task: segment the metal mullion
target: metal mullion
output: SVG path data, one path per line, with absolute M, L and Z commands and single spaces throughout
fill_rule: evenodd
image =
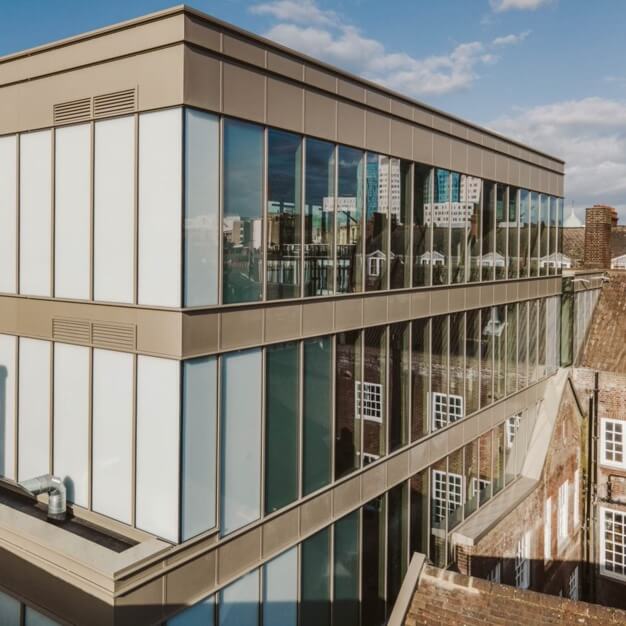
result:
M 267 127 L 263 128 L 263 169 L 262 192 L 262 205 L 261 209 L 262 223 L 261 241 L 262 251 L 262 274 L 261 278 L 262 284 L 262 290 L 261 301 L 267 301 L 267 250 L 269 238 L 267 232 L 269 225 L 267 214 L 268 187 L 267 183 L 268 171 L 268 137 L 269 131 Z
M 20 339 L 17 335 L 15 338 L 15 347 L 14 364 L 15 368 L 14 381 L 14 400 L 15 404 L 14 415 L 15 424 L 14 429 L 14 477 L 16 481 L 20 479 L 19 472 L 19 429 L 20 425 L 19 414 L 19 394 L 20 372 Z
M 55 223 L 56 215 L 56 129 L 52 127 L 51 132 L 51 187 L 50 191 L 51 197 L 51 216 L 50 239 L 50 274 L 49 293 L 54 299 L 55 293 L 55 257 L 56 243 L 55 239 L 56 227 Z
M 297 439 L 298 443 L 297 456 L 298 460 L 297 465 L 298 481 L 297 486 L 298 492 L 298 499 L 302 498 L 304 493 L 303 484 L 303 457 L 304 435 L 304 341 L 299 341 L 297 345 L 299 359 L 298 364 L 298 415 L 297 424 L 298 432 Z
M 412 374 L 413 364 L 412 360 L 413 332 L 413 325 L 412 320 L 406 322 L 408 329 L 408 343 L 407 350 L 408 366 L 407 370 L 408 376 L 408 385 L 407 402 L 408 410 L 405 428 L 405 444 L 401 447 L 406 447 L 412 443 L 412 427 L 413 415 L 412 408 L 413 404 L 412 393 Z
M 430 169 L 429 192 L 429 198 L 431 210 L 430 213 L 430 218 L 429 239 L 428 248 L 426 251 L 430 260 L 429 265 L 429 277 L 428 281 L 425 281 L 425 286 L 433 286 L 433 250 L 434 228 L 434 187 L 435 169 L 431 167 Z
M 185 216 L 187 208 L 186 198 L 187 172 L 187 160 L 186 156 L 187 138 L 187 119 L 185 107 L 180 107 L 181 123 L 180 171 L 180 197 L 181 201 L 180 210 L 179 233 L 180 237 L 178 242 L 180 263 L 179 272 L 179 276 L 180 284 L 178 300 L 181 308 L 185 306 L 186 291 L 185 290 L 185 274 L 188 270 L 186 256 L 186 243 Z
M 505 213 L 503 222 L 506 224 L 505 251 L 505 274 L 504 279 L 506 280 L 510 278 L 509 271 L 509 237 L 510 233 L 509 214 L 509 197 L 510 189 L 508 185 L 503 185 L 504 189 L 503 202 L 503 210 Z M 496 215 L 496 225 L 497 223 L 497 213 Z
M 339 293 L 338 289 L 337 280 L 339 274 L 337 265 L 338 261 L 337 256 L 337 243 L 338 239 L 337 234 L 337 216 L 338 194 L 339 159 L 339 148 L 338 144 L 335 144 L 334 149 L 334 176 L 333 185 L 334 189 L 333 210 L 333 221 L 332 244 L 333 261 L 332 274 L 333 284 L 332 293 L 335 294 Z
M 408 270 L 408 287 L 413 288 L 414 242 L 414 217 L 413 213 L 414 209 L 414 187 L 415 163 L 410 162 L 409 169 L 409 189 L 407 201 L 408 207 L 406 219 L 407 221 L 407 227 L 409 230 L 409 242 L 408 253 L 405 257 L 408 262 L 407 272 Z M 406 286 L 407 282 L 406 277 L 404 277 L 404 283 Z
M 266 409 L 266 385 L 267 379 L 266 375 L 267 361 L 267 347 L 261 348 L 261 429 L 260 444 L 260 470 L 259 474 L 260 480 L 260 514 L 259 519 L 263 519 L 266 514 L 265 508 L 266 498 L 266 473 L 265 469 L 266 459 L 266 444 L 265 446 L 267 410 Z
M 52 476 L 54 473 L 54 389 L 55 375 L 54 377 L 55 370 L 54 366 L 55 346 L 55 342 L 50 341 L 50 354 L 49 361 L 50 367 L 49 378 L 50 382 L 49 403 L 49 471 Z
M 89 390 L 88 403 L 88 453 L 87 474 L 88 496 L 87 506 L 88 510 L 92 510 L 93 500 L 93 348 L 88 347 L 89 355 L 89 359 L 88 386 Z
M 364 406 L 364 400 L 365 368 L 364 364 L 365 358 L 365 330 L 363 329 L 358 330 L 359 336 L 358 340 L 360 361 L 359 367 L 360 371 L 360 379 L 359 392 L 360 400 L 358 404 L 360 408 L 360 413 L 357 417 L 358 421 L 359 443 L 360 454 L 359 459 L 359 464 L 356 470 L 363 469 L 364 465 L 364 422 L 363 418 Z
M 390 452 L 390 433 L 391 411 L 390 395 L 389 391 L 391 387 L 391 360 L 390 343 L 391 325 L 387 325 L 385 328 L 385 357 L 384 361 L 385 371 L 384 408 L 385 412 L 384 417 L 384 429 L 385 433 L 384 456 L 387 456 Z
M 16 136 L 16 187 L 15 191 L 16 197 L 15 210 L 16 214 L 15 235 L 16 239 L 15 262 L 15 293 L 20 294 L 20 251 L 21 247 L 20 242 L 20 227 L 21 221 L 20 217 L 21 205 L 21 134 L 17 133 Z
M 139 123 L 140 119 L 138 114 L 133 114 L 134 124 L 134 161 L 133 174 L 134 178 L 133 183 L 133 218 L 134 222 L 133 227 L 134 231 L 133 236 L 133 304 L 139 304 L 139 166 L 139 150 L 140 134 Z
M 391 235 L 391 208 L 392 196 L 391 191 L 392 161 L 392 157 L 387 156 L 388 166 L 388 201 L 386 223 L 386 240 L 387 246 L 386 253 L 385 268 L 386 270 L 385 285 L 382 289 L 391 290 L 391 244 L 392 240 Z M 399 217 L 401 210 L 402 192 L 400 187 L 400 196 Z M 398 165 L 401 185 L 401 174 L 400 159 L 398 159 Z
M 137 391 L 138 369 L 138 354 L 132 355 L 133 361 L 132 408 L 132 424 L 131 469 L 132 480 L 131 481 L 131 526 L 136 528 L 136 518 L 137 508 L 136 504 L 137 484 L 137 411 L 138 395 Z
M 89 284 L 88 299 L 94 301 L 94 278 L 95 264 L 94 260 L 95 250 L 95 123 L 92 119 L 90 123 L 90 161 L 89 174 L 90 178 L 89 183 L 89 218 L 90 222 L 89 231 Z
M 382 589 L 385 608 L 385 615 L 387 612 L 387 600 L 389 596 L 388 591 L 388 533 L 390 509 L 389 504 L 389 490 L 380 496 L 384 509 L 383 518 L 384 529 L 383 527 L 383 544 L 382 549 L 383 553 L 381 561 L 382 561 L 383 573 L 383 582 Z
M 300 180 L 300 251 L 299 255 L 300 261 L 300 268 L 299 272 L 300 278 L 300 297 L 305 297 L 305 209 L 306 161 L 306 153 L 307 139 L 304 135 L 301 139 Z
M 452 195 L 452 172 L 448 171 L 448 186 L 447 229 L 446 239 L 447 241 L 447 280 L 446 285 L 452 285 L 452 248 L 451 225 Z
M 361 162 L 362 179 L 361 183 L 362 191 L 362 200 L 360 224 L 361 244 L 361 268 L 360 275 L 361 279 L 360 290 L 356 288 L 355 292 L 366 293 L 366 227 L 365 229 L 367 212 L 367 164 L 368 152 L 362 151 Z
M 216 356 L 216 382 L 217 386 L 216 397 L 216 423 L 215 427 L 216 441 L 216 457 L 215 461 L 216 465 L 214 501 L 215 507 L 215 527 L 221 530 L 221 476 L 222 472 L 221 463 L 222 452 L 221 437 L 221 406 L 222 386 L 221 382 L 222 378 L 222 356 Z
M 217 303 L 223 303 L 224 245 L 223 246 L 224 237 L 223 233 L 224 227 L 224 134 L 224 118 L 220 116 L 218 122 L 218 266 L 217 289 Z M 219 321 L 221 316 L 217 316 Z

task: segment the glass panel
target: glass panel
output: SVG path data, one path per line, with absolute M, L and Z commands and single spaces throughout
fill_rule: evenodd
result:
M 561 299 L 560 345 L 560 366 L 567 367 L 572 364 L 573 358 L 572 352 L 573 346 L 573 294 L 569 293 L 564 293 Z
M 215 622 L 215 596 L 211 596 L 183 611 L 167 621 L 165 626 L 214 626 Z
M 464 468 L 463 447 L 449 455 L 448 460 L 448 470 L 451 480 L 449 485 L 448 522 L 448 532 L 456 527 L 463 520 L 463 510 L 464 500 L 462 492 L 463 488 L 463 472 Z M 451 561 L 454 555 L 449 555 Z
M 303 416 L 303 492 L 306 495 L 330 483 L 331 478 L 332 386 L 332 337 L 304 341 Z
M 530 252 L 530 194 L 527 190 L 519 189 L 519 216 L 520 228 L 519 251 L 519 277 L 522 278 L 529 276 L 530 268 L 529 254 Z
M 217 360 L 214 356 L 183 361 L 183 407 L 181 501 L 181 525 L 182 539 L 185 540 L 213 527 L 216 525 L 216 470 L 217 442 L 216 438 L 217 424 Z
M 509 395 L 517 390 L 517 334 L 518 330 L 517 311 L 517 304 L 509 304 L 506 308 L 506 385 L 505 394 Z
M 20 602 L 12 597 L 0 591 L 0 624 L 6 624 L 7 626 L 20 624 Z
M 16 369 L 17 363 L 17 337 L 0 334 L 0 475 L 11 480 L 15 480 L 15 465 L 16 457 L 15 452 L 16 416 L 16 383 L 17 373 Z
M 408 517 L 407 484 L 404 482 L 389 490 L 388 495 L 387 565 L 387 612 L 391 613 L 407 569 L 408 549 L 407 543 L 408 539 L 407 530 Z
M 415 163 L 414 170 L 413 211 L 413 286 L 423 286 L 431 284 L 431 261 L 432 225 L 430 217 L 432 210 L 432 168 Z
M 502 279 L 506 278 L 507 254 L 508 223 L 507 220 L 507 208 L 506 201 L 507 189 L 505 185 L 497 184 L 495 218 L 496 222 L 495 245 L 495 255 L 494 259 L 496 280 Z
M 478 505 L 478 473 L 479 451 L 479 440 L 477 439 L 464 446 L 464 465 L 465 487 L 465 515 L 466 517 L 475 511 Z
M 480 313 L 477 309 L 466 312 L 466 366 L 465 393 L 466 411 L 466 415 L 470 415 L 478 410 L 479 406 L 480 389 L 479 380 L 481 340 Z
M 305 260 L 304 291 L 305 296 L 328 295 L 334 293 L 333 284 L 333 238 L 335 211 L 335 148 L 334 144 L 306 138 L 305 195 Z
M 330 626 L 330 529 L 326 528 L 301 543 L 301 599 L 300 626 Z
M 135 118 L 131 116 L 95 122 L 94 176 L 94 300 L 129 303 L 134 301 L 135 198 Z
M 362 386 L 361 399 L 357 398 L 357 409 L 360 409 L 358 417 L 362 419 L 363 437 L 363 466 L 376 460 L 385 454 L 386 446 L 385 438 L 386 428 L 386 395 L 387 391 L 386 378 L 386 327 L 370 327 L 364 329 L 364 381 Z
M 525 389 L 528 385 L 528 302 L 523 302 L 518 304 L 518 390 Z
M 528 303 L 529 313 L 529 330 L 528 334 L 529 340 L 528 356 L 529 378 L 530 385 L 538 380 L 537 358 L 538 354 L 537 348 L 538 330 L 538 319 L 537 308 L 538 302 L 534 300 Z
M 49 438 L 51 387 L 51 342 L 20 337 L 19 348 L 18 405 L 19 409 L 18 450 L 18 481 L 26 480 L 49 472 L 50 466 L 49 461 L 50 447 Z
M 449 477 L 447 471 L 447 460 L 445 457 L 430 468 L 430 478 L 431 482 L 430 489 L 430 508 L 431 526 L 430 549 L 430 558 L 434 565 L 438 567 L 445 567 L 446 562 L 447 513 L 449 505 L 448 496 L 449 486 L 460 488 L 456 479 L 452 478 L 452 485 L 449 485 Z
M 429 470 L 427 469 L 411 477 L 409 485 L 410 487 L 410 553 L 419 552 L 424 554 L 428 554 L 428 534 L 429 486 L 428 482 Z
M 467 183 L 468 195 L 467 199 L 468 205 L 468 212 L 471 211 L 470 223 L 467 233 L 468 240 L 466 248 L 469 259 L 469 282 L 477 282 L 481 280 L 481 238 L 482 228 L 481 221 L 482 213 L 481 209 L 482 187 L 482 183 L 481 179 L 473 177 L 467 177 Z
M 359 467 L 361 442 L 360 421 L 356 415 L 357 396 L 360 392 L 361 366 L 361 350 L 360 331 L 352 331 L 336 335 L 335 408 L 335 479 L 338 479 Z
M 88 506 L 89 481 L 88 468 L 90 389 L 89 371 L 90 367 L 90 349 L 86 347 L 59 343 L 54 344 L 54 383 L 53 404 L 54 408 L 53 423 L 54 430 L 53 449 L 53 473 L 62 478 L 67 489 L 67 500 L 84 507 Z
M 362 626 L 382 626 L 385 620 L 385 498 L 383 494 L 363 506 L 362 596 L 362 609 L 361 620 Z
M 508 227 L 507 231 L 508 243 L 508 253 L 507 262 L 508 272 L 507 277 L 514 279 L 519 277 L 519 222 L 518 208 L 519 204 L 518 200 L 519 190 L 514 187 L 509 187 L 508 196 Z
M 540 275 L 548 275 L 548 270 L 549 256 L 550 252 L 549 247 L 550 236 L 549 221 L 549 198 L 544 194 L 540 194 L 540 201 L 539 227 L 540 231 L 539 270 Z
M 452 407 L 448 393 L 448 343 L 449 339 L 448 316 L 437 316 L 432 319 L 432 342 L 431 375 L 430 420 L 433 431 L 446 426 L 449 422 L 452 411 Z
M 506 320 L 506 306 L 500 306 L 491 308 L 492 319 L 491 330 L 493 334 L 494 362 L 494 402 L 504 397 L 505 393 L 506 353 L 506 339 L 507 335 Z
M 255 570 L 240 578 L 219 592 L 219 626 L 258 626 L 259 620 L 259 570 Z
M 482 281 L 494 280 L 495 266 L 498 260 L 495 254 L 495 213 L 496 191 L 496 184 L 486 181 L 483 184 L 482 236 L 482 251 L 481 253 Z
M 385 289 L 387 285 L 388 231 L 390 190 L 391 183 L 390 176 L 389 157 L 368 153 L 367 158 L 366 191 L 366 223 L 365 227 L 366 263 L 365 273 L 366 277 L 365 286 L 366 291 Z
M 24 626 L 60 626 L 57 622 L 27 606 L 24 606 Z
M 263 623 L 272 626 L 297 626 L 298 600 L 298 548 L 294 547 L 266 564 L 263 569 Z
M 359 530 L 359 511 L 355 511 L 334 524 L 334 597 L 332 605 L 333 623 L 338 624 L 354 625 L 358 624 L 359 616 L 359 558 L 360 553 Z
M 293 298 L 300 295 L 300 266 L 302 160 L 300 136 L 270 128 L 268 132 L 267 225 L 267 299 Z
M 465 417 L 465 393 L 464 389 L 465 375 L 465 361 L 464 357 L 465 349 L 465 313 L 456 313 L 450 315 L 450 334 L 449 391 L 450 397 L 448 405 L 449 421 L 456 421 Z
M 430 260 L 432 268 L 432 279 L 433 285 L 443 285 L 448 284 L 449 242 L 451 187 L 450 171 L 438 169 L 435 171 L 434 188 L 434 199 L 430 213 L 426 212 L 426 217 L 431 221 L 433 228 L 433 250 Z
M 52 153 L 52 134 L 50 130 L 28 133 L 20 135 L 20 162 L 19 183 L 20 187 L 19 222 L 19 289 L 21 294 L 40 296 L 51 296 L 51 225 Z
M 408 434 L 410 409 L 409 400 L 410 372 L 410 353 L 409 336 L 410 327 L 408 322 L 390 325 L 390 351 L 389 366 L 390 370 L 389 377 L 390 382 L 389 397 L 390 422 L 389 429 L 389 451 L 392 452 L 406 444 L 408 440 Z
M 258 126 L 226 118 L 224 122 L 223 156 L 223 303 L 229 303 L 261 300 L 262 296 L 261 266 L 262 262 L 262 206 L 263 184 L 263 129 Z
M 543 298 L 537 301 L 538 311 L 538 360 L 537 371 L 538 379 L 545 377 L 546 373 L 546 318 L 547 314 L 546 303 L 546 299 Z
M 266 348 L 266 372 L 265 489 L 265 513 L 269 514 L 281 508 L 296 499 L 298 494 L 298 428 L 299 406 L 299 346 L 296 342 Z
M 0 293 L 16 293 L 17 289 L 16 279 L 17 241 L 17 135 L 0 137 Z
M 561 198 L 557 198 L 557 225 L 558 229 L 557 238 L 557 245 L 556 250 L 561 253 L 564 253 L 563 239 L 564 211 L 564 200 Z M 563 269 L 559 266 L 557 273 L 561 274 Z
M 505 424 L 500 424 L 494 431 L 494 463 L 493 470 L 494 476 L 493 491 L 493 495 L 495 495 L 504 488 L 505 472 Z
M 539 211 L 539 195 L 535 192 L 530 192 L 530 241 L 529 245 L 530 259 L 530 276 L 538 276 L 538 264 L 540 252 Z
M 479 503 L 481 507 L 484 504 L 491 498 L 492 492 L 492 432 L 490 431 L 479 438 L 479 478 L 477 487 L 479 492 Z
M 91 129 L 89 124 L 57 128 L 55 132 L 55 251 L 55 284 L 55 297 L 86 299 L 90 298 L 90 286 L 91 188 Z M 2 185 L 0 180 L 0 195 Z
M 548 274 L 556 274 L 560 264 L 561 260 L 558 254 L 560 251 L 558 248 L 558 222 L 557 199 L 551 196 L 549 199 L 549 221 L 550 225 L 549 248 Z
M 428 400 L 430 393 L 430 357 L 431 331 L 429 319 L 417 319 L 412 322 L 412 339 L 411 370 L 412 384 L 411 441 L 415 441 L 429 432 L 428 407 Z
M 221 379 L 221 481 L 220 529 L 223 536 L 259 518 L 260 514 L 261 436 L 261 381 L 262 359 L 261 349 L 227 354 L 221 357 L 222 374 Z
M 468 180 L 474 180 L 466 176 L 451 172 L 451 201 L 450 205 L 451 249 L 450 255 L 451 273 L 451 283 L 462 283 L 466 281 L 466 244 L 467 240 L 466 233 L 472 211 L 472 205 L 468 204 L 467 198 L 475 193 L 474 189 L 468 189 Z
M 180 462 L 179 458 L 180 442 L 180 361 L 138 355 L 137 360 L 137 397 L 136 524 L 138 528 L 174 542 L 179 541 L 179 478 Z
M 336 209 L 337 239 L 337 285 L 336 289 L 338 293 L 350 293 L 362 290 L 362 236 L 363 186 L 363 152 L 343 146 L 339 146 L 338 153 L 338 195 Z
M 411 162 L 390 158 L 391 185 L 390 208 L 391 237 L 390 272 L 390 288 L 393 289 L 410 287 L 410 235 L 411 213 L 410 201 L 411 197 Z
M 130 525 L 132 508 L 131 495 L 132 467 L 134 395 L 134 376 L 135 362 L 132 354 L 97 349 L 93 349 L 93 410 L 92 508 L 96 511 Z
M 181 265 L 182 181 L 182 109 L 168 109 L 160 111 L 141 114 L 139 118 L 138 174 L 138 304 L 181 307 Z
M 481 309 L 481 336 L 480 340 L 481 344 L 480 353 L 480 403 L 481 409 L 492 403 L 494 395 L 493 390 L 494 350 L 494 329 L 498 323 L 496 307 Z
M 184 224 L 184 306 L 198 306 L 218 303 L 219 249 L 219 177 L 219 117 L 193 109 L 185 109 L 185 191 Z

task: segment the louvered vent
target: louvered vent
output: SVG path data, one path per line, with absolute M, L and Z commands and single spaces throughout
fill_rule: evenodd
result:
M 136 346 L 136 329 L 135 325 L 105 323 L 101 322 L 93 322 L 92 327 L 92 345 L 97 346 L 115 348 L 123 350 L 134 350 Z
M 130 89 L 101 95 L 93 97 L 93 114 L 95 118 L 123 114 L 135 111 L 136 105 L 136 89 Z
M 90 322 L 86 320 L 53 318 L 52 323 L 52 336 L 54 340 L 76 343 L 89 344 L 91 341 L 91 331 Z
M 53 108 L 53 118 L 55 124 L 61 124 L 78 122 L 88 120 L 91 118 L 91 99 L 88 98 L 81 99 L 63 103 L 55 104 Z

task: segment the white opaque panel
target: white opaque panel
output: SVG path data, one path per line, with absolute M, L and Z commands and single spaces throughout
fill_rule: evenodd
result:
M 90 383 L 89 379 L 90 349 L 86 347 L 57 343 L 54 347 L 54 403 L 53 422 L 54 428 L 53 451 L 53 473 L 63 479 L 67 489 L 67 500 L 84 507 L 88 506 L 88 467 Z
M 217 361 L 214 356 L 184 361 L 183 369 L 183 425 L 181 495 L 181 532 L 183 541 L 215 526 L 216 521 L 217 409 Z
M 15 293 L 17 289 L 16 263 L 17 253 L 17 136 L 0 137 L 0 292 L 7 293 Z
M 184 219 L 185 247 L 184 306 L 196 306 L 214 304 L 218 302 L 219 248 L 220 227 L 219 222 L 219 118 L 214 115 L 191 109 L 185 110 L 185 214 Z
M 50 469 L 49 456 L 50 428 L 51 354 L 51 342 L 25 338 L 19 338 L 19 416 L 18 479 L 23 480 L 49 473 Z
M 139 356 L 137 366 L 137 435 L 136 524 L 141 529 L 174 542 L 178 541 L 179 497 L 180 392 L 180 367 L 178 361 L 144 356 Z
M 219 607 L 219 626 L 258 626 L 259 620 L 259 570 L 257 569 L 240 578 L 226 587 L 220 592 Z
M 15 372 L 16 364 L 17 338 L 12 336 L 0 335 L 0 475 L 15 480 L 15 448 L 16 418 L 15 391 L 16 379 Z
M 227 534 L 259 518 L 260 514 L 261 448 L 261 409 L 262 405 L 261 386 L 262 354 L 260 350 L 250 350 L 222 356 L 221 469 L 221 516 L 220 530 L 222 534 Z
M 41 131 L 21 135 L 20 144 L 20 293 L 29 295 L 44 296 L 51 296 L 51 247 L 52 199 L 52 131 Z
M 263 612 L 263 623 L 275 626 L 297 626 L 298 580 L 298 563 L 297 548 L 293 548 L 264 565 Z
M 132 474 L 134 359 L 132 354 L 97 349 L 93 350 L 93 453 L 92 504 L 94 510 L 126 523 L 131 523 L 132 501 L 131 488 Z
M 91 131 L 89 124 L 58 128 L 55 137 L 55 297 L 89 299 L 90 266 L 90 230 L 91 226 L 90 207 Z
M 140 304 L 177 307 L 181 305 L 182 152 L 182 113 L 180 108 L 140 115 L 139 124 L 139 250 L 138 299 Z
M 20 602 L 14 598 L 0 591 L 0 624 L 12 625 L 13 624 L 20 624 Z
M 124 117 L 95 123 L 94 171 L 94 298 L 101 301 L 122 302 L 134 302 L 134 250 L 135 196 L 134 192 L 135 164 L 135 117 Z

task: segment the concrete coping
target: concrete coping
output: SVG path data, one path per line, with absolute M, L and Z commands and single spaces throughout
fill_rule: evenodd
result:
M 424 554 L 415 552 L 412 557 L 408 568 L 389 619 L 386 626 L 403 626 L 408 611 L 425 564 L 426 557 Z

